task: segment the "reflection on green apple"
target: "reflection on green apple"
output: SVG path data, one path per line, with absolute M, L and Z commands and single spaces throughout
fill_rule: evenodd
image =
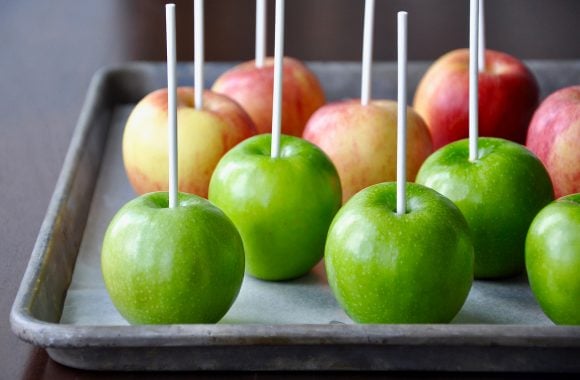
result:
M 528 232 L 526 242 L 526 266 L 530 285 L 533 292 L 540 305 L 548 317 L 557 324 L 580 325 L 580 193 L 563 197 L 551 203 L 540 211 L 533 221 Z
M 325 253 L 325 262 L 329 283 L 338 301 L 353 320 L 362 323 L 448 323 L 458 313 L 466 299 L 473 281 L 473 246 L 466 220 L 453 203 L 433 190 L 417 184 L 407 183 L 407 214 L 401 215 L 396 214 L 396 183 L 381 183 L 362 190 L 347 202 L 335 217 L 329 230 Z
M 143 195 L 129 202 L 120 209 L 111 222 L 104 237 L 102 252 L 102 271 L 106 287 L 115 306 L 123 317 L 131 323 L 140 324 L 207 323 L 215 323 L 223 317 L 234 301 L 241 287 L 244 271 L 244 254 L 242 240 L 234 225 L 223 212 L 206 200 L 198 196 L 182 193 L 178 197 L 178 208 L 168 208 L 168 192 L 157 192 Z
M 548 173 L 537 157 L 523 146 L 506 140 L 495 138 L 479 138 L 478 160 L 469 162 L 468 139 L 462 140 L 450 144 L 437 151 L 426 160 L 419 171 L 416 182 L 432 188 L 452 200 L 462 212 L 467 220 L 474 239 L 475 255 L 475 278 L 496 278 L 518 274 L 524 269 L 524 250 L 526 234 L 533 219 L 538 212 L 553 199 L 553 189 Z
M 298 277 L 308 272 L 322 258 L 328 228 L 341 203 L 341 188 L 337 171 L 327 156 L 316 146 L 299 138 L 282 135 L 279 158 L 271 158 L 271 135 L 264 134 L 250 138 L 239 144 L 227 153 L 218 164 L 210 181 L 209 200 L 222 209 L 231 219 L 239 230 L 243 240 L 246 256 L 246 270 L 252 276 L 267 280 L 285 280 Z

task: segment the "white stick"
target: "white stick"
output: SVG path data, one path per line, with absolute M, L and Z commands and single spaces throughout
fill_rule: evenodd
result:
M 375 4 L 375 0 L 366 0 L 365 3 L 364 19 L 363 42 L 362 71 L 361 94 L 361 104 L 364 106 L 368 105 L 371 93 L 371 71 L 372 59 L 373 37 L 374 12 Z
M 407 115 L 406 111 L 407 105 L 407 90 L 406 86 L 407 66 L 407 12 L 398 12 L 398 26 L 397 39 L 398 61 L 397 65 L 398 71 L 398 95 L 397 102 L 398 106 L 397 115 L 397 215 L 404 215 L 406 212 L 406 153 Z
M 478 63 L 479 72 L 485 71 L 485 25 L 484 0 L 479 0 L 479 6 L 478 29 L 479 27 L 478 34 L 479 34 L 478 39 L 478 53 L 479 65 Z
M 282 91 L 283 75 L 284 27 L 284 0 L 276 0 L 275 25 L 275 41 L 274 64 L 273 108 L 272 125 L 271 158 L 279 158 L 282 115 Z
M 261 68 L 264 66 L 265 57 L 266 53 L 266 0 L 256 0 L 256 28 L 255 51 L 255 63 L 256 67 Z
M 169 153 L 169 208 L 177 207 L 178 189 L 178 175 L 177 164 L 178 160 L 177 145 L 177 111 L 176 98 L 177 94 L 176 77 L 176 58 L 175 15 L 175 4 L 166 4 L 166 35 L 167 57 L 167 76 L 168 98 L 168 131 Z
M 478 26 L 479 0 L 471 0 L 470 7 L 470 49 L 469 72 L 469 161 L 475 161 L 478 159 L 478 102 Z
M 203 109 L 203 101 L 204 79 L 203 73 L 204 59 L 204 0 L 194 0 L 194 72 L 195 104 L 195 109 L 199 110 Z

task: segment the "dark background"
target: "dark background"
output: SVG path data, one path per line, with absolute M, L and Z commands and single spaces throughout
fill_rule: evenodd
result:
M 486 39 L 490 48 L 504 51 L 523 59 L 541 58 L 546 59 L 574 59 L 580 57 L 580 33 L 577 25 L 580 21 L 580 3 L 576 0 L 486 0 Z M 402 10 L 409 11 L 409 60 L 432 60 L 452 49 L 468 46 L 468 0 L 376 0 L 374 55 L 376 60 L 393 60 L 395 52 L 396 12 Z M 361 48 L 364 0 L 286 0 L 286 54 L 305 60 L 360 60 Z M 244 60 L 253 58 L 255 9 L 255 0 L 206 0 L 205 24 L 206 28 L 206 56 L 208 60 Z M 112 21 L 122 21 L 123 25 L 110 25 L 116 28 L 122 27 L 124 34 L 117 37 L 115 45 L 125 51 L 147 60 L 165 60 L 164 12 L 159 1 L 139 1 L 120 1 L 113 7 L 115 15 Z M 192 1 L 176 1 L 179 60 L 193 60 Z M 268 51 L 273 55 L 274 0 L 269 0 Z
M 68 369 L 51 361 L 44 351 L 21 342 L 11 333 L 8 322 L 9 312 L 55 184 L 92 74 L 100 67 L 132 60 L 165 60 L 165 31 L 163 2 L 151 0 L 20 0 L 0 0 L 0 379 L 150 378 L 156 375 L 130 374 L 90 373 Z M 527 59 L 580 59 L 580 0 L 486 0 L 488 46 Z M 394 56 L 396 10 L 409 11 L 409 60 L 433 60 L 448 50 L 467 46 L 468 0 L 377 0 L 375 28 L 375 60 L 392 60 Z M 361 48 L 363 0 L 286 0 L 286 54 L 305 60 L 359 60 Z M 206 0 L 206 56 L 208 60 L 245 60 L 253 57 L 254 29 L 254 0 Z M 189 62 L 193 57 L 192 1 L 177 1 L 178 59 Z M 387 377 L 383 374 L 301 374 L 219 374 L 228 378 L 346 378 Z M 436 374 L 416 374 L 412 377 L 447 378 L 467 375 Z M 272 30 L 274 0 L 270 0 L 270 32 Z M 212 374 L 203 374 L 173 376 L 205 378 Z M 469 378 L 487 378 L 489 375 L 471 374 Z M 388 377 L 399 378 L 404 374 L 390 374 Z M 273 51 L 271 34 L 268 51 Z

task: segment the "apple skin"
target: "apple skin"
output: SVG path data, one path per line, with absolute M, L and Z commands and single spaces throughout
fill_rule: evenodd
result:
M 340 182 L 335 168 L 326 155 L 314 145 L 299 138 L 281 135 L 280 157 L 273 160 L 270 156 L 271 135 L 263 134 L 244 141 L 225 155 L 218 165 L 211 180 L 208 198 L 227 214 L 239 230 L 243 240 L 246 254 L 246 271 L 254 277 L 265 280 L 287 280 L 301 276 L 308 272 L 322 257 L 328 228 L 341 203 Z
M 178 145 L 178 190 L 206 197 L 210 178 L 217 163 L 227 151 L 245 139 L 256 134 L 255 126 L 244 110 L 234 101 L 222 95 L 204 91 L 204 108 L 200 112 L 194 109 L 194 89 L 190 87 L 178 87 L 177 93 Z M 135 191 L 140 194 L 156 191 L 167 191 L 168 182 L 167 103 L 167 89 L 160 89 L 147 95 L 135 106 L 126 123 L 123 139 L 123 159 L 128 178 Z
M 580 84 L 558 90 L 545 99 L 535 113 L 530 124 L 527 137 L 526 146 L 537 155 L 539 159 L 543 162 L 551 176 L 554 186 L 556 197 L 580 192 Z
M 123 317 L 133 324 L 215 323 L 223 317 L 236 298 L 241 287 L 244 273 L 244 252 L 241 237 L 233 224 L 224 213 L 205 199 L 194 195 L 179 193 L 177 208 L 168 208 L 168 195 L 165 191 L 142 195 L 124 205 L 113 218 L 104 237 L 101 260 L 104 281 L 113 303 Z
M 346 203 L 335 217 L 329 230 L 325 252 L 325 264 L 330 287 L 341 305 L 353 320 L 360 323 L 448 323 L 459 312 L 467 297 L 473 281 L 473 246 L 467 222 L 459 210 L 452 202 L 431 189 L 412 183 L 407 183 L 407 213 L 401 216 L 396 214 L 396 182 L 373 185 L 359 192 Z
M 249 61 L 236 66 L 222 74 L 213 84 L 212 90 L 226 95 L 237 101 L 247 112 L 255 123 L 258 133 L 270 133 L 272 126 L 272 116 L 274 69 L 273 58 L 266 58 L 263 68 L 257 68 L 254 61 Z M 325 104 L 325 97 L 323 89 L 314 73 L 298 60 L 288 57 L 284 57 L 283 62 L 282 127 L 282 133 L 289 135 L 300 137 L 309 118 L 318 108 Z
M 486 66 L 485 71 L 479 74 L 479 136 L 499 137 L 524 144 L 529 123 L 539 101 L 539 90 L 537 82 L 533 74 L 521 61 L 507 54 L 491 50 L 485 50 Z M 468 137 L 469 69 L 469 51 L 465 49 L 458 49 L 445 54 L 432 65 L 421 80 L 416 91 L 414 99 L 414 108 L 425 120 L 431 132 L 434 148 L 437 149 L 451 142 Z
M 450 144 L 437 151 L 426 160 L 418 173 L 416 182 L 434 189 L 454 202 L 465 216 L 473 235 L 475 251 L 475 278 L 495 278 L 511 276 L 519 273 L 524 269 L 525 243 L 526 233 L 535 215 L 547 204 L 553 200 L 553 190 L 549 175 L 539 159 L 523 146 L 503 139 L 493 138 L 479 138 L 478 143 L 478 160 L 470 163 L 468 140 L 461 140 Z
M 574 325 L 580 325 L 580 192 L 560 198 L 542 209 L 532 222 L 526 240 L 526 267 L 531 288 L 542 309 L 551 320 L 557 324 Z
M 303 135 L 305 139 L 317 145 L 331 158 L 339 173 L 343 194 L 343 203 L 356 193 L 366 187 L 378 183 L 396 180 L 397 108 L 397 103 L 389 100 L 373 100 L 366 106 L 361 105 L 359 100 L 347 100 L 326 105 L 313 114 L 307 125 Z M 423 161 L 433 152 L 430 134 L 424 120 L 411 108 L 407 108 L 407 181 L 413 181 Z

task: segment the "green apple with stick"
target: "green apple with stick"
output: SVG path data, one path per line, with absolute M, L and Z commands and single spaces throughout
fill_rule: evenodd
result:
M 449 144 L 435 152 L 424 162 L 417 175 L 416 182 L 432 188 L 452 200 L 462 212 L 467 220 L 473 235 L 475 250 L 475 278 L 498 278 L 510 276 L 520 273 L 524 268 L 524 249 L 526 233 L 533 218 L 541 209 L 553 199 L 553 189 L 548 173 L 538 158 L 521 145 L 499 138 L 478 138 L 478 79 L 477 30 L 473 12 L 472 19 L 470 44 L 469 139 L 462 140 Z M 472 8 L 477 5 L 477 0 L 472 0 Z
M 473 279 L 473 246 L 467 222 L 457 207 L 448 199 L 431 189 L 420 185 L 406 183 L 406 51 L 406 12 L 399 12 L 399 70 L 397 168 L 397 182 L 376 184 L 357 193 L 345 204 L 335 217 L 329 230 L 325 253 L 325 261 L 329 284 L 339 303 L 354 321 L 363 323 L 449 323 L 459 311 L 467 298 Z
M 168 50 L 168 71 L 169 179 L 169 192 L 147 193 L 125 204 L 113 218 L 105 234 L 102 247 L 101 265 L 105 286 L 114 305 L 126 320 L 135 324 L 215 323 L 223 317 L 236 298 L 242 284 L 244 273 L 244 251 L 241 237 L 230 219 L 220 210 L 208 201 L 196 195 L 178 193 L 177 136 L 177 94 L 175 74 L 175 5 L 169 3 L 166 7 Z M 201 65 L 196 65 L 196 70 L 201 70 Z
M 239 144 L 221 159 L 210 181 L 209 200 L 222 209 L 232 220 L 242 235 L 246 256 L 246 271 L 252 276 L 266 280 L 288 280 L 305 274 L 322 258 L 328 227 L 341 204 L 341 189 L 338 174 L 330 159 L 316 146 L 297 137 L 281 135 L 283 66 L 283 6 L 276 5 L 276 15 L 272 134 L 257 135 Z
M 222 209 L 232 220 L 243 238 L 246 255 L 246 270 L 252 276 L 266 280 L 285 280 L 301 276 L 310 270 L 322 258 L 328 228 L 341 203 L 341 189 L 338 174 L 329 158 L 316 146 L 299 138 L 282 135 L 280 142 L 280 155 L 276 158 L 271 157 L 271 134 L 263 134 L 248 139 L 226 154 L 218 164 L 210 182 L 209 200 Z

